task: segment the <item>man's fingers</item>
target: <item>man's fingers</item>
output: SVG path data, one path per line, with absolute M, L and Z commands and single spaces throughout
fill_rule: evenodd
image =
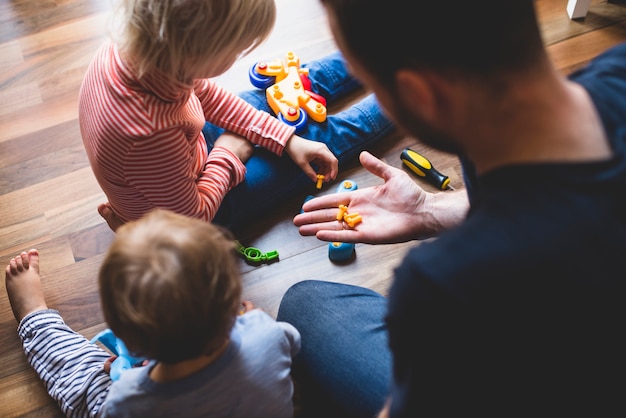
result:
M 381 160 L 366 151 L 362 151 L 359 157 L 361 165 L 368 171 L 376 176 L 381 178 L 386 181 L 391 177 L 390 166 L 385 163 Z
M 315 210 L 310 212 L 306 212 L 299 214 L 295 216 L 293 222 L 295 226 L 301 226 L 309 224 L 321 224 L 332 223 L 333 221 L 337 224 L 336 227 L 332 227 L 329 229 L 341 229 L 341 224 L 337 220 L 337 215 L 340 209 L 338 208 Z M 323 225 L 326 227 L 329 225 Z
M 325 209 L 331 209 L 337 208 L 338 210 L 339 205 L 344 205 L 349 206 L 351 199 L 350 193 L 334 193 L 326 195 L 319 196 L 305 202 L 302 207 L 305 212 L 311 212 L 320 210 Z
M 299 233 L 304 236 L 311 236 L 315 235 L 320 231 L 340 231 L 344 228 L 341 223 L 335 220 L 334 221 L 306 224 L 299 226 Z
M 359 242 L 355 231 L 347 229 L 337 230 L 335 231 L 326 229 L 324 230 L 319 230 L 315 235 L 319 240 L 329 242 Z

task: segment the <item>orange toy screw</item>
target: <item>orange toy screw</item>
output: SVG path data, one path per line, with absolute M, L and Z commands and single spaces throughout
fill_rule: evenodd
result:
M 321 189 L 322 187 L 323 181 L 325 177 L 324 175 L 320 174 L 317 175 L 317 180 L 316 187 L 317 189 Z

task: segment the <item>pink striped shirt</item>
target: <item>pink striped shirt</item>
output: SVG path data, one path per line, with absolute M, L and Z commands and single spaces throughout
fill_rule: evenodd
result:
M 211 222 L 228 191 L 244 180 L 246 166 L 232 153 L 223 147 L 215 147 L 209 154 L 201 131 L 206 121 L 240 135 L 280 156 L 288 139 L 293 135 L 295 128 L 281 122 L 266 112 L 259 111 L 237 96 L 225 90 L 209 79 L 196 80 L 193 85 L 171 82 L 159 74 L 153 74 L 137 79 L 121 58 L 117 49 L 112 43 L 107 43 L 99 49 L 84 78 L 79 95 L 79 114 L 81 134 L 92 169 L 99 184 L 107 196 L 114 212 L 125 222 L 137 219 L 150 210 L 156 208 L 165 208 L 186 215 Z

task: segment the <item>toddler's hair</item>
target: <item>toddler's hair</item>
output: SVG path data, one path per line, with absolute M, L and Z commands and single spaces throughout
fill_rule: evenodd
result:
M 206 77 L 207 68 L 224 68 L 223 60 L 227 62 L 229 67 L 237 57 L 248 53 L 262 43 L 270 34 L 276 20 L 276 8 L 274 0 L 119 0 L 120 4 L 115 21 L 114 37 L 123 51 L 127 54 L 139 76 L 156 69 L 168 76 L 179 81 L 187 82 L 193 79 Z M 209 66 L 214 61 L 214 67 Z
M 99 290 L 104 317 L 110 328 L 127 346 L 131 352 L 167 363 L 175 363 L 209 353 L 221 346 L 230 333 L 241 305 L 242 284 L 234 241 L 227 230 L 203 221 L 157 208 L 136 221 L 125 224 L 117 230 L 117 234 L 104 259 L 99 274 Z

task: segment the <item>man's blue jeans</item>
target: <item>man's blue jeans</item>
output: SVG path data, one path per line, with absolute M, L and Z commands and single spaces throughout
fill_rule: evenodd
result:
M 311 181 L 287 155 L 280 157 L 260 147 L 256 147 L 253 155 L 246 163 L 247 172 L 245 180 L 227 194 L 213 222 L 235 230 L 240 229 L 277 207 L 286 200 L 301 194 L 303 199 L 313 190 Z M 310 120 L 298 135 L 305 138 L 325 143 L 338 159 L 340 168 L 353 159 L 361 152 L 392 132 L 394 128 L 391 122 L 384 114 L 372 93 L 348 109 L 333 115 L 328 115 L 326 121 L 320 123 Z M 328 105 L 361 87 L 360 83 L 348 72 L 345 61 L 340 53 L 336 52 L 319 60 L 303 65 L 309 69 L 309 76 L 312 90 L 326 99 Z M 255 89 L 239 94 L 242 98 L 257 108 L 273 114 L 265 96 L 265 90 Z M 223 129 L 207 123 L 203 131 L 210 151 L 216 139 L 223 133 Z
M 292 285 L 282 298 L 276 320 L 291 323 L 301 332 L 301 351 L 295 356 L 292 372 L 302 399 L 304 417 L 338 417 L 347 418 L 376 417 L 383 407 L 390 388 L 392 361 L 384 318 L 386 311 L 386 298 L 370 289 L 340 283 L 312 280 L 305 280 Z

